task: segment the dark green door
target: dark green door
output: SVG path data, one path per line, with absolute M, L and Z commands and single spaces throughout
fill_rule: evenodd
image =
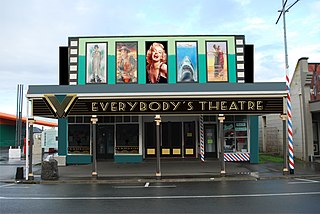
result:
M 97 159 L 113 159 L 114 153 L 114 126 L 112 125 L 98 125 L 97 132 Z

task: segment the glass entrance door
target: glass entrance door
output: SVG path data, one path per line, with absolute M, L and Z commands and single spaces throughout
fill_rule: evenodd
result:
M 210 157 L 217 158 L 217 134 L 216 125 L 214 124 L 205 124 L 204 127 L 204 132 L 205 148 L 205 157 Z
M 184 155 L 187 156 L 193 156 L 193 158 L 196 154 L 196 143 L 195 126 L 195 122 L 185 122 L 183 123 L 184 127 Z
M 161 125 L 160 130 L 161 128 L 161 134 L 160 153 L 162 157 L 182 157 L 182 122 L 162 122 Z M 156 127 L 155 122 L 146 122 L 144 126 L 145 151 L 146 157 L 156 157 Z
M 182 123 L 180 122 L 163 122 L 162 125 L 162 137 L 161 154 L 163 157 L 170 156 L 182 156 Z
M 146 157 L 155 157 L 156 155 L 156 127 L 155 122 L 145 122 L 144 127 L 144 137 L 145 149 L 145 153 Z
M 114 155 L 114 126 L 112 125 L 98 125 L 97 132 L 97 159 L 112 159 Z

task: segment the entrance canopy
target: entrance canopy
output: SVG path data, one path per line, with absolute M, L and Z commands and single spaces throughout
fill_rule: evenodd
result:
M 145 85 L 137 84 L 116 84 L 112 85 L 108 84 L 67 85 L 30 85 L 26 96 L 32 103 L 32 110 L 33 116 L 37 116 L 61 118 L 70 115 L 123 115 L 127 114 L 134 115 L 177 114 L 245 114 L 256 115 L 274 113 L 285 114 L 285 109 L 286 87 L 285 83 L 247 83 L 243 84 L 235 83 L 219 83 L 209 84 L 186 83 L 182 84 L 149 84 Z

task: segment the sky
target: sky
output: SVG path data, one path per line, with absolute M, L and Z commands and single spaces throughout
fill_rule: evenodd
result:
M 285 59 L 283 25 L 282 18 L 277 25 L 275 24 L 279 15 L 278 10 L 282 9 L 282 0 L 193 0 L 123 0 L 119 1 L 109 0 L 1 0 L 0 5 L 0 99 L 0 112 L 11 114 L 16 114 L 17 97 L 17 84 L 23 84 L 25 95 L 29 85 L 58 85 L 59 46 L 67 46 L 69 36 L 138 36 L 148 35 L 152 36 L 171 35 L 245 35 L 245 44 L 253 44 L 255 49 L 254 62 L 255 82 L 285 82 Z M 301 0 L 286 13 L 286 22 L 288 53 L 289 71 L 291 78 L 297 62 L 301 57 L 308 57 L 310 62 L 320 62 L 320 0 Z M 26 105 L 24 96 L 23 116 L 26 116 Z M 297 0 L 288 0 L 287 8 Z

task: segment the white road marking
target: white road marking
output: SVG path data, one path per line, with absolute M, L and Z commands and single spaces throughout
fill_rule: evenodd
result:
M 304 179 L 296 178 L 294 179 L 298 181 L 294 182 L 288 182 L 288 184 L 308 184 L 315 183 L 319 183 L 320 181 L 312 180 L 308 179 Z
M 12 186 L 8 187 L 5 188 L 9 189 L 22 189 L 31 188 L 28 186 Z
M 169 185 L 165 186 L 148 186 L 148 188 L 176 188 L 176 186 L 174 185 Z
M 17 184 L 6 184 L 8 185 L 4 185 L 0 186 L 0 188 L 11 186 L 15 185 Z
M 113 188 L 118 189 L 132 189 L 147 188 L 176 188 L 176 186 L 174 185 L 165 185 L 167 186 L 163 185 L 155 186 L 150 186 L 150 183 L 148 182 L 143 186 L 113 186 Z
M 193 199 L 214 198 L 231 198 L 252 197 L 273 197 L 277 196 L 281 197 L 286 196 L 292 196 L 313 195 L 320 195 L 320 192 L 295 192 L 291 193 L 272 193 L 252 194 L 230 195 L 202 195 L 194 196 L 196 195 L 184 196 L 130 196 L 125 196 L 121 197 L 121 196 L 99 197 L 1 197 L 0 195 L 0 200 L 135 200 L 156 199 Z

